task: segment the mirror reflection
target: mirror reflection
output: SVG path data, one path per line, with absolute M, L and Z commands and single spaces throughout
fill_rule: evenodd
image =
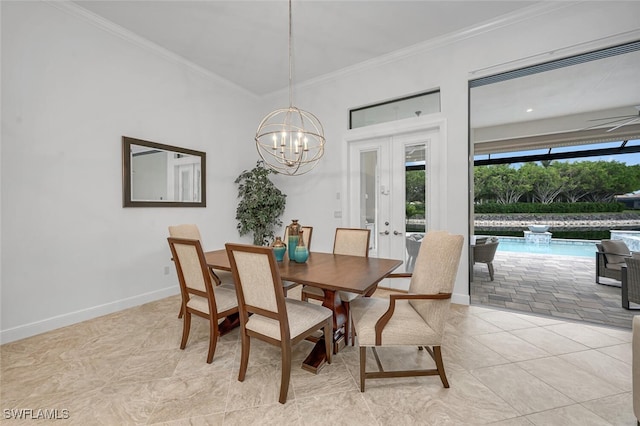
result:
M 193 207 L 205 207 L 205 153 L 201 152 L 127 137 L 123 137 L 124 207 L 180 206 Z

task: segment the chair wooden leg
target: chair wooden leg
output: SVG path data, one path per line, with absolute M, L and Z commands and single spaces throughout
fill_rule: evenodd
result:
M 345 339 L 345 346 L 349 345 L 350 338 L 352 338 L 350 330 L 352 329 L 351 326 L 351 322 L 350 303 L 346 301 L 342 301 L 343 305 L 345 309 L 346 322 L 345 325 L 345 331 L 344 335 Z M 352 345 L 353 347 L 353 342 Z
M 184 314 L 183 325 L 183 332 L 180 347 L 180 349 L 184 349 L 186 346 L 187 341 L 189 336 L 191 320 L 191 313 L 187 312 Z
M 290 379 L 291 371 L 291 343 L 288 341 L 282 343 L 281 349 L 282 355 L 282 368 L 281 381 L 279 402 L 283 404 L 286 402 L 288 391 Z
M 360 388 L 361 392 L 365 392 L 365 387 L 366 365 L 366 347 L 361 345 L 360 350 Z
M 332 343 L 333 337 L 332 328 L 332 318 L 330 318 L 325 326 L 323 330 L 325 342 L 325 349 L 327 361 L 328 364 L 331 364 L 332 360 Z
M 241 360 L 238 377 L 238 381 L 244 381 L 247 369 L 250 349 L 250 338 L 244 332 L 242 329 L 241 353 Z
M 215 352 L 216 347 L 219 333 L 217 325 L 217 317 L 212 315 L 209 319 L 210 326 L 209 347 L 207 358 L 207 363 L 210 364 L 212 363 Z
M 441 351 L 441 346 L 434 346 L 433 349 L 434 360 L 436 364 L 437 370 L 440 377 L 443 385 L 445 388 L 449 388 L 449 385 L 444 368 Z

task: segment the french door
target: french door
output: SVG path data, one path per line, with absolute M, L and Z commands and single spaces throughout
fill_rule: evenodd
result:
M 370 256 L 405 260 L 402 267 L 405 272 L 412 272 L 421 239 L 430 225 L 432 213 L 430 208 L 431 192 L 430 152 L 440 135 L 436 130 L 396 135 L 388 135 L 349 142 L 348 155 L 349 226 L 371 229 Z M 381 286 L 408 290 L 408 280 L 394 279 L 385 281 Z M 395 272 L 403 272 L 400 268 Z

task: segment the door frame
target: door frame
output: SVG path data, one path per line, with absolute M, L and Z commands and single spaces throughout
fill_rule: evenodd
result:
M 350 143 L 373 139 L 424 133 L 431 133 L 436 132 L 438 136 L 438 143 L 428 144 L 425 148 L 427 152 L 426 166 L 427 174 L 427 203 L 430 213 L 426 218 L 427 229 L 447 229 L 446 200 L 447 177 L 446 173 L 447 145 L 446 119 L 439 113 L 385 123 L 349 130 L 343 135 L 342 154 L 342 193 L 346 195 L 341 197 L 342 221 L 345 227 L 351 226 L 350 219 L 352 215 L 350 209 L 350 201 L 351 197 L 349 183 L 350 177 L 353 172 L 350 168 Z

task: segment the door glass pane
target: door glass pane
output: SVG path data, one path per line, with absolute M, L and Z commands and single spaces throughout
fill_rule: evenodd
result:
M 407 272 L 413 271 L 414 264 L 420 247 L 421 241 L 426 231 L 426 195 L 425 144 L 410 145 L 405 148 L 405 216 L 406 256 L 405 263 Z
M 377 151 L 360 152 L 360 227 L 371 229 L 370 249 L 375 251 L 377 247 L 377 234 L 376 230 L 377 210 L 377 169 L 378 155 Z

